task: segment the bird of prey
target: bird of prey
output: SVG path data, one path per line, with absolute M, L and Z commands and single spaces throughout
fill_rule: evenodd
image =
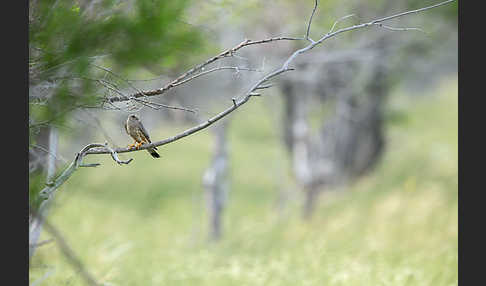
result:
M 142 123 L 136 115 L 130 115 L 125 123 L 125 128 L 127 133 L 135 140 L 135 144 L 131 144 L 127 147 L 133 148 L 132 147 L 138 148 L 144 144 L 148 144 L 151 143 L 150 137 L 149 137 L 148 133 L 144 127 Z M 158 148 L 154 147 L 146 150 L 155 158 L 159 158 L 160 156 L 155 150 Z

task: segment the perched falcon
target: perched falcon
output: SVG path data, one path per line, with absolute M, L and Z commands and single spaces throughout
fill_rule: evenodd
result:
M 138 148 L 145 143 L 149 144 L 151 141 L 149 136 L 147 132 L 142 123 L 136 115 L 130 115 L 125 123 L 125 127 L 126 131 L 137 143 L 129 145 L 129 147 L 134 147 Z M 154 147 L 146 150 L 155 158 L 159 158 L 160 156 L 155 150 L 158 148 Z

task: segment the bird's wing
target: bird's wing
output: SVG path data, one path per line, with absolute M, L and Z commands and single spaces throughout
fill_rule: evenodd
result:
M 127 133 L 127 134 L 131 135 L 130 134 L 128 130 L 127 121 L 125 121 L 124 124 L 125 129 Z
M 139 129 L 142 133 L 142 134 L 146 139 L 150 144 L 151 142 L 150 138 L 148 134 L 148 133 L 144 127 L 141 121 L 138 121 L 138 125 Z

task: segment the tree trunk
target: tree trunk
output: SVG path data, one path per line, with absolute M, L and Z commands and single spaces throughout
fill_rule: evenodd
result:
M 203 177 L 203 185 L 206 190 L 207 204 L 209 215 L 209 240 L 216 241 L 220 239 L 222 234 L 222 215 L 228 191 L 228 169 L 229 165 L 228 160 L 227 133 L 227 127 L 228 121 L 224 120 L 221 124 L 215 126 L 214 131 L 215 144 L 214 145 L 212 161 L 209 167 L 206 171 Z
M 321 189 L 341 186 L 351 182 L 364 173 L 372 168 L 380 157 L 384 144 L 383 132 L 382 107 L 388 89 L 386 79 L 386 57 L 385 42 L 381 39 L 376 41 L 373 57 L 356 57 L 356 54 L 350 53 L 350 58 L 346 58 L 323 65 L 318 72 L 309 73 L 310 76 L 303 78 L 290 78 L 285 80 L 282 89 L 285 110 L 283 122 L 284 136 L 283 140 L 291 158 L 293 173 L 296 180 L 304 191 L 305 200 L 302 212 L 304 218 L 310 218 L 315 208 L 317 198 Z M 334 106 L 321 120 L 321 126 L 316 134 L 311 133 L 308 115 L 310 109 L 318 100 L 324 105 Z M 314 80 L 311 75 L 317 75 Z
M 302 214 L 304 219 L 306 220 L 310 220 L 314 212 L 315 208 L 318 198 L 319 189 L 315 187 L 308 187 L 305 193 L 305 200 Z
M 50 204 L 51 200 L 50 198 L 41 203 L 38 210 L 36 210 L 36 215 L 32 219 L 29 226 L 29 262 L 32 257 L 36 249 L 38 240 L 40 236 L 42 228 L 43 223 L 43 219 L 47 214 L 48 208 Z M 56 168 L 56 159 L 58 147 L 58 132 L 55 127 L 51 127 L 49 135 L 49 147 L 48 149 L 49 153 L 47 157 L 47 182 L 50 182 L 53 178 L 55 174 Z

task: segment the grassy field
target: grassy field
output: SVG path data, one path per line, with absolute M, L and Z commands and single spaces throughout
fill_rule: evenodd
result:
M 207 219 L 201 176 L 209 162 L 212 139 L 207 131 L 159 149 L 162 159 L 154 160 L 145 152 L 132 152 L 134 161 L 126 166 L 118 166 L 107 156 L 88 157 L 87 161 L 100 161 L 103 166 L 79 170 L 60 190 L 50 214 L 50 222 L 60 229 L 68 242 L 92 274 L 107 285 L 398 285 L 458 285 L 458 228 L 457 79 L 448 79 L 425 97 L 412 97 L 397 93 L 390 96 L 388 104 L 387 139 L 387 152 L 374 171 L 345 190 L 323 193 L 312 221 L 305 222 L 300 217 L 302 194 L 292 185 L 283 150 L 273 127 L 274 119 L 267 114 L 262 100 L 254 99 L 234 115 L 230 132 L 231 164 L 231 189 L 224 218 L 224 235 L 220 243 L 207 243 Z M 50 271 L 50 276 L 40 285 L 84 285 L 82 281 L 61 254 L 55 243 L 40 247 L 33 260 L 30 275 L 31 283 Z M 161 138 L 175 133 L 178 129 L 157 130 L 151 137 Z M 285 189 L 289 198 L 283 205 L 278 203 L 280 194 Z M 50 238 L 44 232 L 40 240 Z

